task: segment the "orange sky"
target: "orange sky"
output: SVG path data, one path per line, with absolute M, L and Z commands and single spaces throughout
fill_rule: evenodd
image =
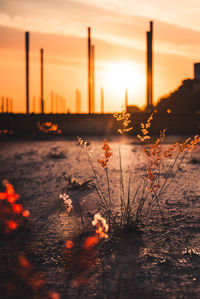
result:
M 95 111 L 100 112 L 100 88 L 104 87 L 105 112 L 120 111 L 124 99 L 125 87 L 128 87 L 128 98 L 129 104 L 144 106 L 146 96 L 146 37 L 145 33 L 149 28 L 149 21 L 154 20 L 154 102 L 177 87 L 184 78 L 193 78 L 193 63 L 200 61 L 200 2 L 196 0 L 186 1 L 171 0 L 167 1 L 150 0 L 126 0 L 122 1 L 116 0 L 42 0 L 0 0 L 0 96 L 7 96 L 13 98 L 14 112 L 25 112 L 25 70 L 24 31 L 30 31 L 30 110 L 32 110 L 32 99 L 35 95 L 38 103 L 40 95 L 40 48 L 44 48 L 44 60 L 45 64 L 44 75 L 45 83 L 44 87 L 45 111 L 50 112 L 50 94 L 51 90 L 66 98 L 67 107 L 71 112 L 75 112 L 75 89 L 77 88 L 81 91 L 82 103 L 82 111 L 87 113 L 87 27 L 92 26 L 92 42 L 95 46 Z

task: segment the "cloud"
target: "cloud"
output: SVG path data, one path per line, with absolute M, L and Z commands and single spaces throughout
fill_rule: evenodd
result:
M 174 12 L 176 10 L 176 17 L 188 16 L 188 21 L 190 14 L 194 11 L 194 7 L 196 0 L 192 0 L 189 7 L 186 10 L 186 0 L 183 0 L 181 6 L 179 1 L 174 0 L 164 1 L 153 0 L 149 1 L 142 0 L 139 6 L 137 0 L 127 0 L 123 1 L 115 0 L 73 0 L 69 1 L 63 0 L 56 1 L 52 0 L 45 0 L 41 1 L 37 0 L 4 0 L 0 2 L 0 25 L 8 27 L 17 28 L 21 30 L 48 34 L 52 34 L 64 36 L 72 36 L 84 39 L 87 37 L 87 27 L 92 26 L 92 37 L 95 42 L 99 40 L 104 41 L 110 44 L 131 49 L 135 51 L 146 51 L 146 36 L 145 32 L 149 29 L 149 18 L 147 18 L 147 11 L 154 19 L 154 48 L 157 53 L 161 53 L 179 55 L 197 58 L 200 51 L 200 47 L 198 42 L 200 38 L 200 33 L 198 30 L 183 28 L 185 17 L 182 21 L 180 26 L 176 24 L 170 24 L 170 21 L 177 23 Z M 196 5 L 196 16 L 200 9 L 200 5 Z M 162 18 L 167 20 L 167 22 L 159 20 Z

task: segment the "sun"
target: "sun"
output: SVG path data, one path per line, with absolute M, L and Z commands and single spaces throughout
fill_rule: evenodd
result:
M 131 104 L 138 104 L 139 101 L 138 98 L 141 98 L 142 91 L 145 87 L 145 76 L 140 65 L 132 62 L 127 62 L 120 61 L 122 62 L 114 62 L 106 65 L 104 73 L 104 77 L 105 87 L 108 91 L 110 96 L 114 102 L 122 105 L 124 102 L 125 90 L 127 89 L 129 97 L 129 101 L 131 101 Z

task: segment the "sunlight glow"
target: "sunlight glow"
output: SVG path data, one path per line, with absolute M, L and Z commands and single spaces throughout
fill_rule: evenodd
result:
M 145 80 L 145 76 L 138 65 L 133 63 L 125 62 L 117 62 L 115 63 L 110 64 L 106 67 L 105 74 L 105 82 L 106 86 L 113 98 L 121 98 L 121 100 L 122 104 L 125 96 L 125 89 L 127 88 L 129 96 L 131 93 L 131 97 L 137 98 L 141 94 L 141 90 L 144 89 Z

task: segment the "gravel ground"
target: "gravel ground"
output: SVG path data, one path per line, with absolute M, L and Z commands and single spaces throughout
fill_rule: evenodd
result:
M 69 194 L 76 209 L 84 207 L 88 208 L 87 217 L 92 219 L 93 214 L 99 211 L 97 205 L 98 196 L 94 188 L 70 189 L 66 178 L 71 175 L 79 181 L 94 179 L 93 173 L 88 162 L 87 155 L 81 151 L 76 141 L 6 141 L 1 143 L 0 154 L 0 180 L 6 179 L 14 186 L 15 190 L 20 196 L 20 200 L 24 207 L 30 211 L 30 216 L 24 229 L 8 237 L 1 237 L 1 286 L 0 298 L 125 298 L 200 298 L 200 186 L 199 181 L 200 159 L 199 148 L 187 154 L 176 176 L 167 190 L 159 199 L 160 205 L 164 218 L 163 220 L 156 204 L 148 217 L 143 217 L 138 231 L 128 235 L 118 235 L 101 244 L 99 248 L 90 253 L 90 257 L 86 257 L 81 251 L 75 248 L 70 260 L 70 265 L 66 258 L 65 241 L 73 239 L 78 232 L 78 228 L 72 211 L 67 213 L 65 205 L 59 195 L 65 193 Z M 126 191 L 130 168 L 132 169 L 131 180 L 131 192 L 134 192 L 144 176 L 147 162 L 142 150 L 142 146 L 138 144 L 135 139 L 127 138 L 120 139 L 116 138 L 108 138 L 113 154 L 109 167 L 112 204 L 115 209 L 119 208 L 119 143 L 120 145 L 125 185 Z M 105 194 L 107 194 L 105 172 L 96 161 L 103 156 L 102 148 L 103 142 L 97 138 L 90 138 L 89 143 L 92 150 L 91 158 L 96 169 Z M 16 259 L 23 255 L 28 259 L 32 266 L 32 272 L 26 280 L 22 274 L 17 274 L 19 266 Z M 167 159 L 163 166 L 161 180 L 165 178 L 173 159 Z M 30 277 L 36 277 L 44 281 L 42 288 L 32 287 L 34 284 Z M 172 137 L 164 147 L 168 147 L 178 137 Z M 80 266 L 82 259 L 89 259 L 90 263 Z

